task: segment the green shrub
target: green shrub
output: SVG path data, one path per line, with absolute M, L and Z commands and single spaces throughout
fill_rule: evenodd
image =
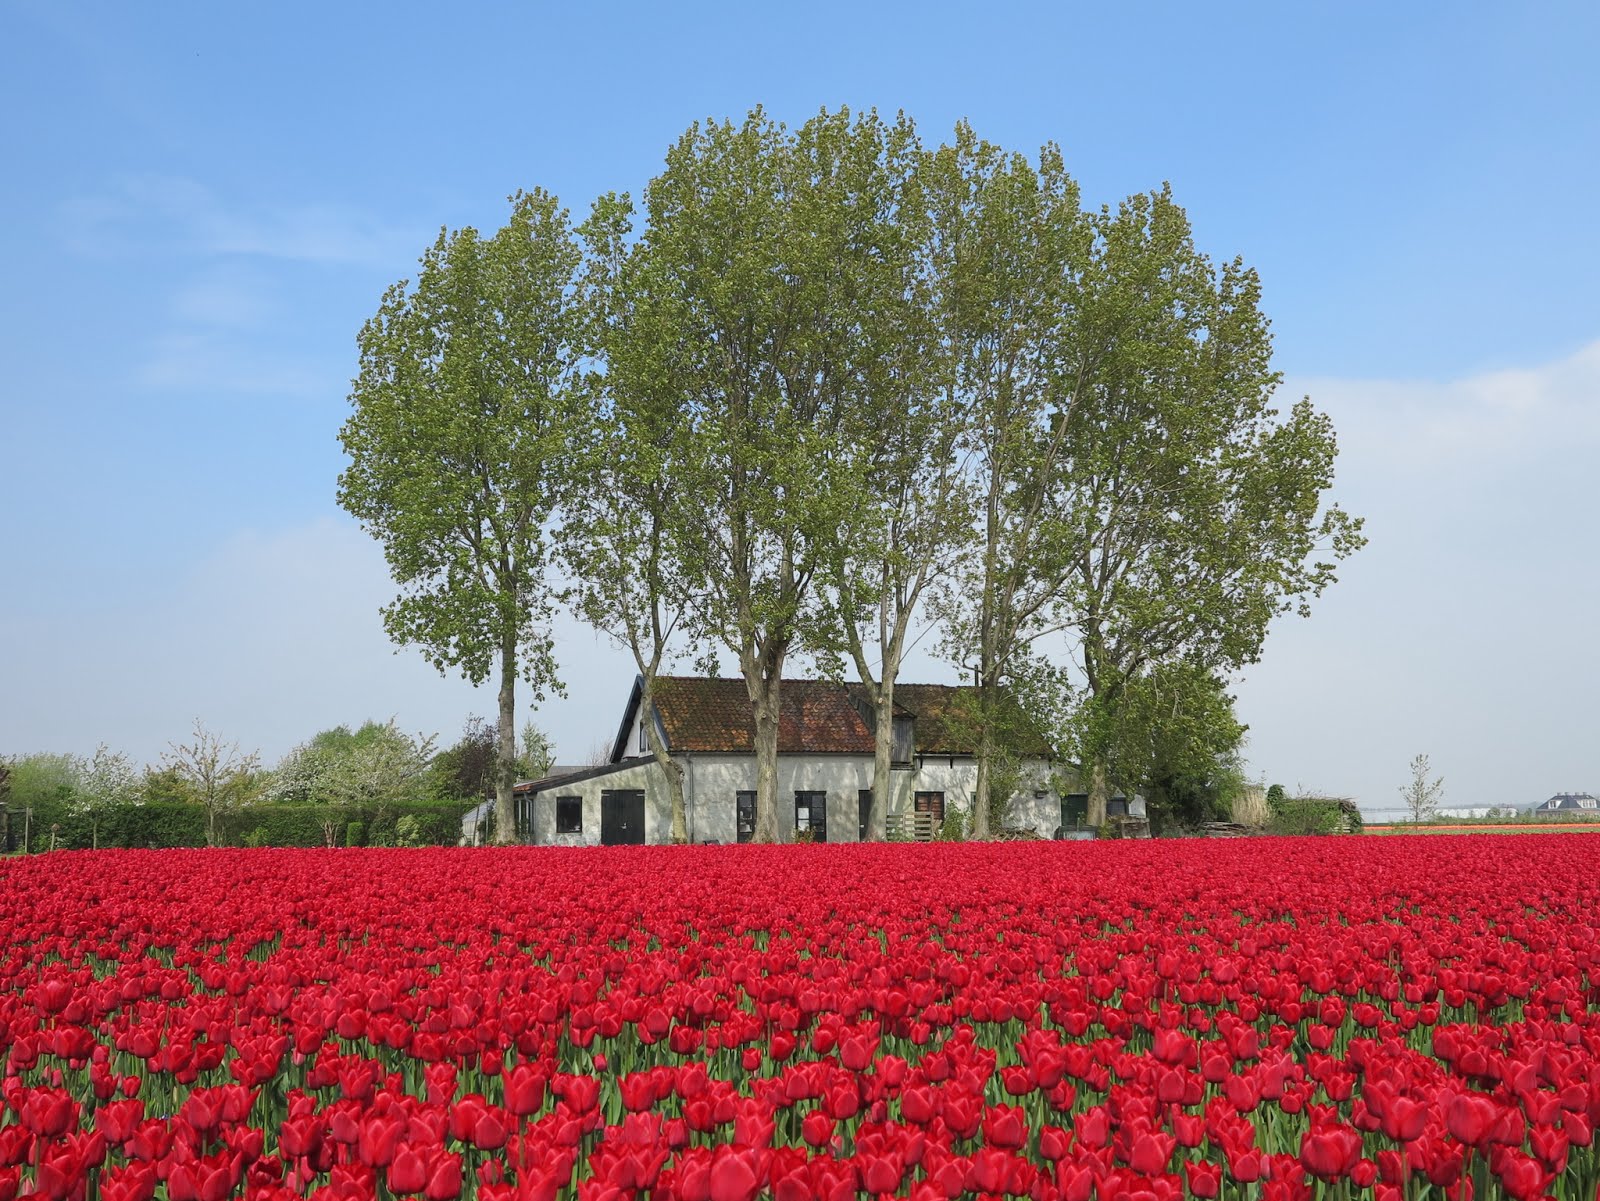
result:
M 964 841 L 968 835 L 968 827 L 966 811 L 958 806 L 946 804 L 941 825 L 934 835 L 938 841 Z
M 328 845 L 457 845 L 461 818 L 477 802 L 469 801 L 395 803 L 373 817 L 351 809 L 305 803 L 262 803 L 219 813 L 219 840 L 226 845 L 289 847 L 318 847 Z M 206 813 L 203 806 L 181 802 L 159 801 L 107 810 L 98 817 L 98 845 L 103 849 L 201 847 L 206 845 Z M 52 824 L 57 827 L 57 849 L 89 849 L 96 838 L 90 818 L 69 811 L 64 799 L 41 797 L 33 802 L 27 849 L 37 852 L 48 849 Z M 13 849 L 23 850 L 24 812 L 13 804 L 9 812 Z M 400 822 L 407 820 L 407 842 L 399 841 Z M 349 826 L 356 825 L 356 841 L 351 841 Z
M 348 847 L 357 847 L 362 846 L 365 832 L 364 824 L 358 820 L 346 823 L 344 845 Z
M 1268 828 L 1269 833 L 1288 835 L 1338 834 L 1346 831 L 1361 832 L 1359 812 L 1343 805 L 1336 799 L 1313 797 L 1283 798 Z

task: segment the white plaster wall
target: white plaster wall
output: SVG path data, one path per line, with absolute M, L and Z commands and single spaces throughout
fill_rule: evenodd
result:
M 793 837 L 795 791 L 825 791 L 828 796 L 828 841 L 837 842 L 856 841 L 859 828 L 859 793 L 872 784 L 872 759 L 868 756 L 779 756 L 777 786 L 778 828 L 785 838 Z M 693 754 L 683 756 L 686 770 L 686 799 L 693 842 L 715 839 L 725 843 L 735 842 L 735 793 L 756 789 L 756 770 L 753 756 Z M 908 769 L 892 770 L 889 814 L 911 813 L 914 792 L 943 791 L 947 809 L 969 810 L 976 779 L 976 763 L 970 758 L 928 756 Z M 1028 827 L 1049 838 L 1060 824 L 1060 799 L 1052 785 L 1050 766 L 1040 759 L 1025 763 L 1023 784 L 1010 803 L 1006 825 Z M 1034 797 L 1035 790 L 1044 790 L 1045 797 Z
M 601 833 L 601 796 L 604 791 L 644 789 L 647 843 L 670 843 L 671 813 L 664 773 L 651 761 L 542 792 L 532 802 L 533 841 L 539 845 L 599 845 Z M 855 842 L 859 832 L 859 793 L 872 785 L 872 759 L 864 755 L 779 756 L 777 778 L 777 822 L 781 837 L 790 841 L 794 835 L 794 792 L 821 791 L 828 795 L 827 833 L 829 842 Z M 679 756 L 685 770 L 685 800 L 690 842 L 736 843 L 736 792 L 756 790 L 756 769 L 753 756 L 688 754 Z M 928 757 L 909 768 L 891 771 L 890 814 L 911 813 L 915 791 L 944 792 L 947 811 L 970 811 L 977 767 L 971 758 Z M 1002 825 L 1029 828 L 1048 839 L 1060 824 L 1060 799 L 1052 783 L 1050 766 L 1042 761 L 1025 762 L 1022 783 L 1009 805 Z M 582 834 L 555 834 L 555 813 L 557 796 L 581 796 L 583 803 Z
M 645 794 L 646 843 L 665 843 L 670 841 L 670 805 L 662 773 L 651 761 L 599 776 L 555 787 L 533 798 L 533 842 L 537 845 L 599 846 L 601 836 L 601 795 L 603 791 L 644 789 Z M 583 828 L 580 834 L 555 834 L 556 800 L 557 796 L 579 796 L 583 803 Z

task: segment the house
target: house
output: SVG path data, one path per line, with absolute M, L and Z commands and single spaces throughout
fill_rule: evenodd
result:
M 1600 800 L 1587 793 L 1568 792 L 1556 794 L 1533 809 L 1535 817 L 1600 817 Z
M 777 773 L 777 819 L 782 838 L 834 842 L 862 839 L 871 797 L 874 743 L 872 709 L 861 686 L 797 678 L 781 683 Z M 683 768 L 687 835 L 693 844 L 749 842 L 754 832 L 756 773 L 752 708 L 743 678 L 657 677 L 655 735 Z M 515 795 L 519 840 L 539 844 L 669 843 L 672 815 L 664 771 L 653 758 L 641 713 L 643 679 L 636 679 L 623 710 L 607 763 L 519 784 Z M 970 709 L 975 689 L 951 685 L 898 684 L 895 691 L 893 754 L 888 819 L 891 830 L 905 837 L 932 838 L 948 818 L 970 812 L 977 774 Z M 1014 704 L 1008 701 L 1013 790 L 1000 824 L 1050 838 L 1080 815 L 1081 794 L 1057 791 L 1072 775 L 1052 759 L 1049 745 Z

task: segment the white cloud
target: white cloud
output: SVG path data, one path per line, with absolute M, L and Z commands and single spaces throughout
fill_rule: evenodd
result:
M 1367 518 L 1372 544 L 1349 561 L 1309 621 L 1284 620 L 1238 688 L 1240 716 L 1251 725 L 1250 765 L 1271 780 L 1354 795 L 1371 808 L 1393 805 L 1411 756 L 1426 751 L 1446 780 L 1446 803 L 1535 802 L 1562 787 L 1600 791 L 1600 748 L 1593 736 L 1600 665 L 1600 558 L 1595 531 L 1600 345 L 1544 367 L 1438 384 L 1294 380 L 1287 394 L 1306 392 L 1331 413 L 1343 445 L 1337 496 Z M 376 716 L 452 740 L 468 713 L 492 714 L 495 694 L 434 673 L 415 650 L 395 650 L 382 631 L 377 609 L 394 595 L 379 548 L 348 521 L 329 517 L 289 530 L 240 534 L 212 551 L 162 596 L 132 600 L 108 580 L 98 609 L 83 595 L 56 615 L 8 621 L 0 605 L 1 752 L 41 749 L 88 751 L 101 739 L 148 760 L 197 717 L 273 759 L 320 728 Z M 547 702 L 534 718 L 554 735 L 561 758 L 578 760 L 611 736 L 633 672 L 627 657 L 586 628 L 568 619 L 557 626 L 558 653 L 571 696 Z M 918 676 L 949 678 L 949 669 L 929 660 L 907 669 Z
M 1494 372 L 1446 383 L 1296 379 L 1285 386 L 1288 396 L 1306 393 L 1332 416 L 1342 447 L 1335 493 L 1347 508 L 1366 517 L 1371 544 L 1344 565 L 1339 582 L 1317 603 L 1310 621 L 1286 619 L 1272 632 L 1263 662 L 1249 670 L 1239 691 L 1239 713 L 1251 726 L 1251 763 L 1273 780 L 1351 794 L 1373 809 L 1395 806 L 1410 756 L 1426 751 L 1447 780 L 1445 804 L 1536 802 L 1561 787 L 1600 789 L 1600 750 L 1593 741 L 1595 680 L 1600 677 L 1600 641 L 1593 632 L 1600 607 L 1600 559 L 1594 525 L 1600 445 L 1600 341 L 1544 367 Z
M 1365 468 L 1414 469 L 1480 468 L 1486 463 L 1509 466 L 1545 456 L 1563 446 L 1591 445 L 1600 440 L 1600 340 L 1563 359 L 1540 368 L 1496 371 L 1451 382 L 1300 379 L 1287 381 L 1283 391 L 1290 396 L 1309 394 L 1316 404 L 1334 416 L 1345 458 Z
M 138 602 L 108 588 L 102 609 L 11 623 L 0 643 L 0 728 L 6 735 L 0 754 L 44 749 L 86 751 L 101 739 L 150 762 L 198 716 L 213 729 L 274 761 L 295 744 L 332 725 L 395 717 L 404 728 L 439 734 L 441 745 L 451 744 L 469 713 L 492 716 L 497 701 L 493 686 L 475 689 L 458 676 L 440 676 L 415 650 L 395 647 L 383 632 L 377 609 L 395 594 L 378 546 L 349 521 L 323 518 L 301 527 L 269 533 L 245 532 L 218 547 L 167 593 Z M 574 622 L 564 621 L 558 633 L 571 700 L 550 702 L 531 716 L 553 735 L 563 758 L 582 758 L 596 741 L 611 736 L 633 675 L 624 658 Z
M 121 176 L 106 193 L 75 199 L 66 206 L 64 217 L 68 243 L 82 253 L 122 255 L 165 245 L 200 255 L 248 256 L 311 263 L 368 265 L 392 270 L 415 261 L 421 243 L 418 229 L 385 223 L 357 207 L 323 202 L 266 202 L 223 198 L 195 180 L 155 174 Z

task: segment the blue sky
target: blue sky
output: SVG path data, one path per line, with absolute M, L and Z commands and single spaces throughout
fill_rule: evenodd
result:
M 1260 269 L 1282 372 L 1332 413 L 1345 447 L 1338 496 L 1368 519 L 1372 541 L 1310 621 L 1285 623 L 1238 687 L 1252 765 L 1265 776 L 1390 804 L 1412 753 L 1429 751 L 1455 803 L 1540 799 L 1560 787 L 1600 788 L 1596 725 L 1596 452 L 1600 447 L 1600 244 L 1592 214 L 1600 179 L 1600 10 L 1591 4 L 1078 6 L 794 5 L 131 6 L 0 3 L 0 236 L 6 287 L 0 290 L 0 564 L 0 752 L 91 749 L 100 739 L 150 760 L 197 715 L 272 759 L 322 726 L 377 715 L 451 739 L 464 716 L 493 702 L 386 645 L 374 612 L 387 593 L 381 558 L 332 500 L 356 331 L 441 225 L 497 226 L 513 189 L 548 187 L 579 215 L 602 190 L 638 190 L 693 119 L 738 116 L 757 103 L 796 123 L 823 106 L 903 108 L 935 139 L 964 116 L 987 138 L 1029 152 L 1053 139 L 1095 203 L 1170 181 L 1207 251 Z M 563 627 L 572 698 L 536 715 L 576 760 L 614 725 L 627 665 L 589 632 Z

